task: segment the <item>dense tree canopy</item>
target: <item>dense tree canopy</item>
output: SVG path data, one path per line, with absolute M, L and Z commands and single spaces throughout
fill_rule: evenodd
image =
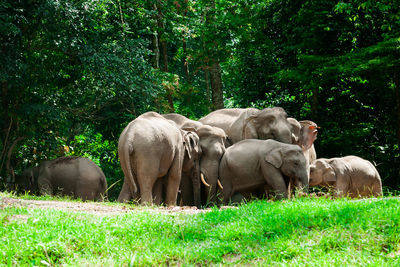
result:
M 119 167 L 116 149 L 119 134 L 128 122 L 146 111 L 153 110 L 161 113 L 176 112 L 194 119 L 199 118 L 214 109 L 224 107 L 255 107 L 282 106 L 293 118 L 314 120 L 321 128 L 316 147 L 319 158 L 354 154 L 375 162 L 385 185 L 395 189 L 400 185 L 400 0 L 309 1 L 187 0 L 166 1 L 156 0 L 130 1 L 91 0 L 75 1 L 4 0 L 0 4 L 0 80 L 1 84 L 0 135 L 0 175 L 2 183 L 27 166 L 62 155 L 83 155 L 94 159 L 104 169 L 110 185 L 124 177 Z M 118 191 L 122 183 L 118 182 L 111 191 L 111 197 Z

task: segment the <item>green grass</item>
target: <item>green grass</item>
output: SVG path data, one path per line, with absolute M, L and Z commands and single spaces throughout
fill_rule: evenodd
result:
M 101 215 L 53 210 L 30 209 L 25 207 L 5 207 L 0 210 L 0 265 L 50 265 L 119 266 L 175 265 L 216 264 L 231 265 L 312 266 L 400 266 L 400 200 L 396 198 L 362 201 L 298 198 L 293 200 L 272 202 L 256 201 L 235 208 L 220 210 L 216 208 L 207 213 L 194 214 L 168 214 L 155 212 L 150 207 L 148 211 L 134 210 L 130 213 L 118 215 Z

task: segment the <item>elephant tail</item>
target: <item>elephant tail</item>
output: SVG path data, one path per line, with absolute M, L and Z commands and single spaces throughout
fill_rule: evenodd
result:
M 381 196 L 383 195 L 382 184 L 381 178 L 377 170 L 376 171 L 375 178 L 375 182 L 373 194 L 376 196 Z
M 100 191 L 103 195 L 104 193 L 104 197 L 108 197 L 108 194 L 107 181 L 104 175 L 102 176 L 104 177 L 100 177 L 103 179 L 100 179 L 100 189 L 101 187 Z
M 132 145 L 128 145 L 128 149 L 124 148 L 123 150 L 124 156 L 123 154 L 123 159 L 120 163 L 122 168 L 124 172 L 125 178 L 126 181 L 129 186 L 132 195 L 138 191 L 137 186 L 135 182 L 135 176 L 136 176 L 133 169 L 132 170 L 131 161 L 131 155 L 134 153 Z

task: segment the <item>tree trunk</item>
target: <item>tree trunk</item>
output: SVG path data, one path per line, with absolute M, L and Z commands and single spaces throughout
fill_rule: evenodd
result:
M 164 16 L 162 12 L 162 2 L 163 1 L 159 0 L 157 2 L 157 8 L 158 12 L 157 21 L 158 27 L 160 30 L 158 34 L 159 38 L 158 40 L 160 45 L 162 58 L 163 66 L 162 70 L 165 72 L 168 72 L 168 62 L 167 47 L 167 43 L 165 39 L 164 37 L 163 39 L 163 32 L 165 31 L 165 27 L 163 22 L 163 18 Z M 171 89 L 167 88 L 166 88 L 167 98 L 170 108 L 170 112 L 175 112 L 174 107 Z
M 10 118 L 8 112 L 8 88 L 7 81 L 2 80 L 4 81 L 1 82 L 2 90 L 1 103 L 3 111 L 4 116 L 3 119 L 3 125 L 0 125 L 2 127 L 1 131 L 4 131 L 9 124 L 10 122 Z
M 9 149 L 8 153 L 7 154 L 7 160 L 6 165 L 7 175 L 10 175 L 11 177 L 11 181 L 15 183 L 14 170 L 11 166 L 11 159 L 13 151 L 17 143 L 25 138 L 26 137 L 19 137 L 17 138 L 16 138 Z
M 397 142 L 399 149 L 400 147 L 400 87 L 398 74 L 395 70 L 393 78 L 395 86 L 395 90 L 397 107 Z
M 224 108 L 223 101 L 223 94 L 222 87 L 223 87 L 222 83 L 221 70 L 219 62 L 214 62 L 210 70 L 211 81 L 212 97 L 212 106 L 213 110 Z
M 187 46 L 186 41 L 184 36 L 183 38 L 183 46 L 184 60 L 183 64 L 184 68 L 184 70 L 186 77 L 188 83 L 190 83 L 189 67 L 187 59 Z
M 204 70 L 205 79 L 206 93 L 208 107 L 208 111 L 211 111 L 211 104 L 210 100 L 211 98 L 211 94 L 209 78 L 209 72 L 207 68 L 205 69 Z
M 10 117 L 9 118 L 8 103 L 8 86 L 7 81 L 2 80 L 1 85 L 2 89 L 1 94 L 1 104 L 3 116 L 2 121 L 2 123 L 0 123 L 0 135 L 2 139 L 4 135 L 4 140 L 1 140 L 2 144 L 2 149 L 0 149 L 0 175 L 3 170 L 3 164 L 6 158 L 6 154 L 5 153 L 8 145 L 8 141 L 12 125 L 12 121 Z
M 214 110 L 223 108 L 223 93 L 222 89 L 223 87 L 222 80 L 220 63 L 215 51 L 213 49 L 208 53 L 210 60 L 211 58 L 210 64 L 211 62 L 210 71 L 210 77 L 212 97 L 212 109 Z M 216 27 L 213 24 L 216 18 L 215 15 L 206 14 L 206 24 L 210 25 L 211 30 Z M 210 5 L 212 10 L 216 10 L 215 0 L 212 0 Z
M 152 64 L 153 68 L 158 69 L 160 68 L 159 65 L 160 52 L 159 47 L 158 32 L 155 30 L 154 29 L 152 41 L 153 52 L 154 54 L 152 58 Z M 153 6 L 153 10 L 156 11 L 157 11 L 157 7 L 155 3 Z M 153 19 L 157 22 L 158 20 L 157 16 L 154 16 Z M 157 27 L 157 23 L 154 23 L 154 25 L 153 25 L 156 30 Z

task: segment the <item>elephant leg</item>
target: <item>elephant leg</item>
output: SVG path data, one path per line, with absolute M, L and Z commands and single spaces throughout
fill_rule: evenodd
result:
M 129 187 L 129 186 L 125 180 L 122 187 L 122 188 L 118 197 L 118 202 L 129 202 L 129 201 L 132 197 Z
M 52 196 L 53 194 L 53 190 L 51 184 L 47 181 L 45 182 L 43 182 L 39 184 L 39 191 L 41 195 L 48 195 Z
M 285 182 L 284 178 L 280 172 L 279 170 L 269 168 L 262 164 L 261 163 L 261 167 L 264 178 L 266 182 L 275 194 L 276 199 L 288 198 L 288 189 Z
M 154 185 L 153 190 L 153 194 L 154 204 L 157 205 L 161 205 L 162 201 L 163 185 L 163 178 L 159 179 L 158 178 Z
M 223 185 L 222 196 L 223 194 L 223 204 L 225 205 L 229 204 L 229 202 L 231 199 L 233 192 L 234 194 L 233 189 L 231 183 L 227 182 L 225 182 L 221 180 L 221 181 Z
M 334 194 L 335 198 L 342 197 L 350 196 L 349 193 L 348 186 L 347 182 L 342 182 L 340 181 L 336 183 L 336 186 Z
M 179 152 L 175 157 L 167 175 L 166 201 L 165 201 L 168 206 L 172 206 L 176 205 L 177 195 L 179 188 L 181 180 L 182 168 L 182 157 L 180 157 Z
M 153 196 L 152 191 L 154 183 L 153 181 L 158 177 L 148 176 L 150 175 L 143 175 L 142 178 L 142 182 L 138 185 L 140 185 L 141 199 L 141 204 L 153 204 Z
M 182 175 L 181 180 L 180 188 L 181 192 L 181 202 L 183 206 L 192 206 L 194 205 L 194 201 L 193 194 L 194 194 L 193 189 L 193 185 L 188 175 Z

